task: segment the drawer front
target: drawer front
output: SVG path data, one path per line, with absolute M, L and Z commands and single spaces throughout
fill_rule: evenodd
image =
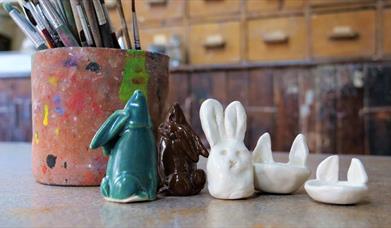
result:
M 389 55 L 387 56 L 391 55 L 391 9 L 388 9 L 384 11 L 383 24 L 383 31 L 384 35 L 383 40 L 384 54 Z
M 284 60 L 298 60 L 306 58 L 307 48 L 307 31 L 304 17 L 288 17 L 286 18 L 281 18 L 265 19 L 253 20 L 248 22 L 248 60 L 253 61 Z
M 377 0 L 308 0 L 310 5 L 321 5 L 319 6 L 328 5 L 330 6 L 337 5 L 339 6 L 344 5 L 358 4 L 365 3 L 376 3 Z
M 141 24 L 151 22 L 159 22 L 163 20 L 178 19 L 182 18 L 184 15 L 184 6 L 185 0 L 143 0 L 141 1 L 137 1 L 137 14 L 138 20 Z M 122 2 L 125 16 L 127 23 L 131 24 L 131 0 L 127 0 Z M 118 30 L 120 27 L 120 22 L 118 14 L 115 8 L 111 8 L 110 12 L 113 24 Z
M 239 13 L 240 11 L 240 6 L 241 0 L 190 0 L 189 2 L 188 0 L 189 13 L 191 17 L 212 16 L 210 17 L 226 14 L 230 14 Z
M 149 51 L 152 45 L 157 45 L 166 47 L 168 43 L 173 36 L 179 36 L 180 39 L 182 43 L 182 46 L 185 47 L 185 39 L 184 32 L 185 32 L 183 27 L 167 27 L 163 29 L 146 29 L 140 30 L 140 37 L 142 44 L 142 48 Z
M 316 58 L 331 57 L 368 57 L 374 54 L 375 46 L 375 12 L 372 10 L 361 11 L 329 14 L 317 15 L 313 15 L 311 20 L 313 37 L 312 38 L 312 42 L 313 56 Z
M 283 5 L 283 9 L 286 10 L 300 10 L 304 9 L 305 5 L 305 0 L 285 0 Z
M 240 58 L 240 29 L 239 22 L 225 22 L 227 23 L 203 24 L 199 25 L 195 25 L 191 27 L 190 38 L 190 62 L 193 64 L 218 64 L 239 62 Z
M 301 10 L 303 9 L 305 4 L 305 0 L 287 0 L 283 1 L 277 0 L 247 0 L 246 4 L 246 8 L 247 12 L 251 12 L 251 13 L 255 12 L 260 13 L 267 13 L 271 11 L 275 11 L 280 10 L 284 11 L 287 10 Z
M 268 13 L 266 12 L 275 11 L 276 11 L 279 9 L 280 5 L 280 0 L 261 0 L 263 1 L 255 0 L 247 0 L 246 4 L 246 8 L 247 12 Z

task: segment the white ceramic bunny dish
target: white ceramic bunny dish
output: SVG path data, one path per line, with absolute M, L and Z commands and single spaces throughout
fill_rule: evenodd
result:
M 246 198 L 252 196 L 254 192 L 253 174 L 251 154 L 246 147 L 243 142 L 245 134 L 247 117 L 244 108 L 240 102 L 235 101 L 228 105 L 224 113 L 222 105 L 216 100 L 212 99 L 208 99 L 202 103 L 200 110 L 200 116 L 202 128 L 211 147 L 210 154 L 207 161 L 207 172 L 208 188 L 209 192 L 213 197 L 221 199 L 237 199 Z
M 311 174 L 306 164 L 308 153 L 308 149 L 305 138 L 302 134 L 297 135 L 292 145 L 289 155 L 289 161 L 285 163 L 274 162 L 272 155 L 270 134 L 264 133 L 259 139 L 253 153 L 253 161 L 255 180 L 255 189 L 261 191 L 270 193 L 287 194 L 293 193 L 301 187 Z
M 368 191 L 367 182 L 368 178 L 363 165 L 356 157 L 352 159 L 347 175 L 347 181 L 338 181 L 339 167 L 339 158 L 337 155 L 333 155 L 322 161 L 317 168 L 316 175 L 316 179 L 307 181 L 304 186 L 307 193 L 313 200 L 325 203 L 334 204 L 355 204 L 361 201 L 366 195 Z

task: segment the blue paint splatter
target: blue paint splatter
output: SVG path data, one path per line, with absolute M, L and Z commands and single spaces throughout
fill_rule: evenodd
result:
M 76 67 L 77 65 L 77 59 L 73 57 L 68 58 L 64 63 L 64 66 L 67 67 Z
M 61 97 L 58 95 L 57 95 L 53 97 L 53 101 L 55 105 L 55 107 L 54 111 L 59 114 L 61 115 L 65 115 L 63 114 L 65 113 L 63 108 L 60 106 L 62 106 L 61 103 Z

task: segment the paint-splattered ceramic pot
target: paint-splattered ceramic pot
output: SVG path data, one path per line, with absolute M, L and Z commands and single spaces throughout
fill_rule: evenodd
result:
M 38 182 L 53 185 L 65 185 L 80 186 L 99 185 L 101 180 L 105 173 L 107 160 L 101 152 L 91 152 L 88 147 L 93 135 L 106 118 L 114 111 L 123 107 L 125 103 L 136 89 L 140 89 L 147 97 L 154 129 L 160 124 L 168 88 L 168 56 L 143 51 L 94 48 L 59 48 L 37 52 L 34 56 L 32 62 L 32 97 L 33 131 L 32 149 L 33 175 Z

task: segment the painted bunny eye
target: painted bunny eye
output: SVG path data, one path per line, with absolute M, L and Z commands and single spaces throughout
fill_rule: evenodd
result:
M 238 149 L 236 152 L 235 150 L 235 155 L 238 156 L 240 155 L 240 151 Z
M 226 155 L 227 153 L 227 151 L 225 150 L 223 150 L 219 153 L 222 155 Z

